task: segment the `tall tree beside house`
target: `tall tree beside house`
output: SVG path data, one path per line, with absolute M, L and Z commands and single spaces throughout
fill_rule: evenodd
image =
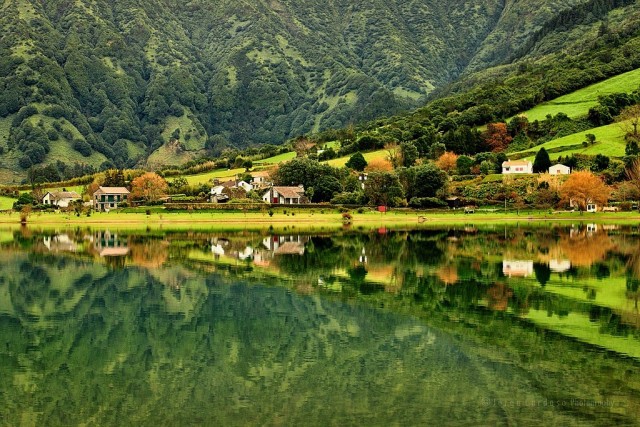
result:
M 159 200 L 161 196 L 166 195 L 168 190 L 168 185 L 165 179 L 153 172 L 147 172 L 132 181 L 131 197 L 135 200 L 141 200 L 147 203 L 153 203 Z
M 125 187 L 125 180 L 124 175 L 122 170 L 111 169 L 104 172 L 104 179 L 101 186 L 108 187 Z
M 350 158 L 345 165 L 347 167 L 354 170 L 359 171 L 364 171 L 368 164 L 366 160 L 363 155 L 359 152 L 353 154 Z
M 547 172 L 552 165 L 550 158 L 548 153 L 543 146 L 538 152 L 535 157 L 533 165 L 533 173 L 543 173 Z
M 572 205 L 582 211 L 586 210 L 587 204 L 593 203 L 601 206 L 606 204 L 610 195 L 610 189 L 599 177 L 588 171 L 579 171 L 570 175 L 560 189 L 561 202 Z

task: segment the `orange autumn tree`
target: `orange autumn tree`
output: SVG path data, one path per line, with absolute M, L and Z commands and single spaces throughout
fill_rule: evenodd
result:
M 384 158 L 375 158 L 370 160 L 368 164 L 365 168 L 365 172 L 377 172 L 392 171 L 393 167 L 392 163 L 388 160 Z
M 168 185 L 164 178 L 153 172 L 148 172 L 133 180 L 131 186 L 131 197 L 135 200 L 142 200 L 146 203 L 152 203 L 158 201 L 160 197 L 166 194 L 168 190 Z
M 491 123 L 487 125 L 487 129 L 482 135 L 483 139 L 493 152 L 498 152 L 505 151 L 513 139 L 509 134 L 505 123 Z
M 435 163 L 437 167 L 449 173 L 457 169 L 457 161 L 458 157 L 455 153 L 451 152 L 446 152 L 437 159 Z
M 607 204 L 610 194 L 610 189 L 599 177 L 588 171 L 579 171 L 570 175 L 566 182 L 561 186 L 560 191 L 561 201 L 576 207 L 581 211 L 586 210 L 587 204 L 594 203 L 601 206 Z

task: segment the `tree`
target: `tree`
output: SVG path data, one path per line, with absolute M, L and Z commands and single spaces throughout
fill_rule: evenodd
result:
M 633 160 L 626 170 L 626 176 L 630 185 L 632 185 L 637 192 L 640 193 L 640 159 L 635 158 L 637 159 Z
M 431 163 L 415 168 L 415 176 L 413 182 L 411 193 L 413 197 L 435 197 L 440 189 L 444 188 L 448 179 L 446 173 Z
M 419 156 L 418 148 L 411 142 L 402 142 L 400 145 L 400 151 L 402 159 L 402 165 L 406 167 L 410 167 L 414 165 Z
M 364 190 L 370 204 L 374 205 L 394 206 L 401 202 L 404 197 L 403 190 L 398 179 L 397 175 L 391 172 L 373 172 L 368 175 Z
M 359 152 L 358 152 L 354 154 L 350 157 L 350 158 L 345 165 L 347 167 L 354 170 L 359 171 L 363 171 L 368 164 L 363 155 Z
M 513 139 L 509 134 L 505 123 L 491 123 L 487 125 L 487 129 L 482 135 L 484 139 L 486 144 L 490 147 L 493 152 L 498 152 L 505 151 Z
M 561 186 L 560 191 L 561 201 L 576 207 L 581 211 L 586 210 L 587 204 L 592 203 L 603 205 L 607 203 L 610 194 L 610 190 L 599 177 L 588 171 L 580 171 L 572 173 L 565 183 Z
M 393 170 L 393 165 L 387 159 L 381 158 L 373 158 L 368 164 L 365 168 L 365 171 L 370 172 L 374 172 L 389 171 Z
M 548 171 L 552 164 L 548 153 L 543 146 L 538 152 L 535 157 L 533 165 L 533 173 L 545 173 Z
M 122 170 L 117 170 L 111 169 L 104 172 L 104 179 L 102 185 L 106 187 L 125 187 L 125 182 L 124 175 Z
M 471 174 L 471 169 L 474 163 L 474 161 L 471 157 L 463 155 L 458 157 L 456 164 L 457 170 L 459 175 L 467 175 Z
M 628 107 L 623 110 L 618 117 L 618 120 L 621 124 L 626 134 L 627 139 L 632 139 L 636 141 L 640 141 L 640 131 L 638 128 L 640 121 L 640 104 L 636 104 Z
M 442 156 L 441 155 L 435 163 L 437 167 L 446 172 L 450 173 L 457 169 L 457 161 L 459 157 L 455 153 L 451 152 L 445 152 Z
M 158 201 L 161 196 L 166 194 L 168 190 L 168 185 L 165 179 L 153 172 L 147 172 L 132 181 L 131 197 L 136 200 L 142 200 L 146 203 L 152 203 Z
M 609 167 L 610 162 L 610 158 L 601 154 L 597 154 L 594 160 L 594 163 L 591 169 L 595 172 L 599 172 L 603 171 Z

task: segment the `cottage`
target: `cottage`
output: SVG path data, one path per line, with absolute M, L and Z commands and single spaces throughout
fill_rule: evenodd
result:
M 42 204 L 47 205 L 61 207 L 68 207 L 71 202 L 82 199 L 81 197 L 77 192 L 71 191 L 62 191 L 60 192 L 48 192 L 43 196 L 42 200 Z
M 456 197 L 448 197 L 446 201 L 449 208 L 452 209 L 456 209 L 460 208 L 461 204 L 460 198 Z
M 533 174 L 533 166 L 531 162 L 526 160 L 520 160 L 510 161 L 510 160 L 502 163 L 502 174 Z
M 571 169 L 568 167 L 562 164 L 558 164 L 551 166 L 549 169 L 549 174 L 552 175 L 568 175 L 571 173 Z
M 267 192 L 265 192 L 262 198 L 266 203 L 281 204 L 302 204 L 306 202 L 306 198 L 304 195 L 304 185 L 299 185 L 301 186 L 293 187 L 275 186 L 270 188 Z
M 127 202 L 130 193 L 129 190 L 123 187 L 101 187 L 93 194 L 93 201 L 94 209 L 101 211 L 108 211 L 112 209 L 117 209 L 122 202 Z

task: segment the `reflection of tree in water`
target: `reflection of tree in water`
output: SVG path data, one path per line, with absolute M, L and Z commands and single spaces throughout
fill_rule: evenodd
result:
M 600 232 L 591 234 L 583 232 L 573 236 L 563 235 L 560 239 L 559 246 L 566 257 L 571 261 L 572 265 L 579 267 L 586 267 L 590 266 L 596 262 L 604 260 L 609 252 L 615 247 L 610 237 L 605 232 Z
M 489 308 L 498 311 L 505 311 L 508 306 L 509 300 L 513 295 L 513 291 L 507 286 L 503 283 L 496 282 L 494 285 L 487 290 L 487 296 L 489 300 Z
M 170 243 L 166 240 L 152 240 L 146 239 L 148 240 L 139 241 L 133 240 L 129 242 L 130 255 L 133 263 L 137 266 L 149 268 L 158 268 L 165 264 L 169 256 L 169 249 Z

